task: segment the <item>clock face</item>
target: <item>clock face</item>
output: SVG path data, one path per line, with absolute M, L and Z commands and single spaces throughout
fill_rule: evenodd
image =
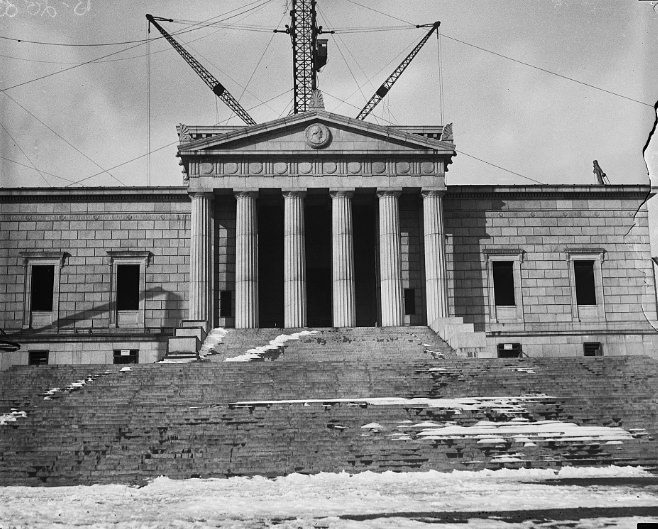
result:
M 331 134 L 328 128 L 324 125 L 320 123 L 315 123 L 308 126 L 305 132 L 307 144 L 313 148 L 320 148 L 326 146 L 329 142 L 331 138 Z

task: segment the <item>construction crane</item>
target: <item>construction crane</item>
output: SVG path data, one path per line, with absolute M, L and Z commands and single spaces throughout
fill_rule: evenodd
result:
M 437 21 L 432 24 L 420 25 L 415 27 L 432 27 L 428 32 L 386 80 L 377 90 L 358 115 L 357 118 L 363 120 L 368 116 L 379 102 L 386 96 L 390 89 L 430 37 L 433 32 L 438 30 L 441 22 Z
M 282 32 L 291 35 L 293 55 L 293 75 L 294 93 L 293 114 L 305 112 L 309 109 L 313 91 L 317 89 L 317 72 L 327 64 L 327 39 L 319 39 L 318 35 L 324 33 L 335 33 L 331 31 L 323 31 L 322 27 L 317 27 L 316 16 L 316 0 L 292 0 L 292 8 L 290 12 L 291 24 L 286 26 L 285 31 L 274 30 L 275 33 Z
M 213 75 L 176 41 L 157 21 L 162 21 L 173 22 L 173 20 L 157 17 L 147 14 L 146 17 L 149 22 L 155 26 L 162 35 L 211 89 L 216 96 L 221 100 L 239 117 L 248 125 L 256 125 L 255 121 L 239 103 Z

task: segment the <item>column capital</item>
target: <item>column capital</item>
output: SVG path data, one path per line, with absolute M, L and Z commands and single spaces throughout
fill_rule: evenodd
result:
M 214 199 L 214 193 L 209 192 L 193 191 L 188 193 L 191 198 L 203 198 Z
M 330 188 L 329 193 L 332 199 L 335 198 L 343 197 L 352 198 L 354 194 L 354 189 L 331 189 Z
M 296 190 L 286 189 L 282 189 L 282 195 L 287 198 L 288 197 L 299 197 L 304 198 L 306 195 L 306 190 L 302 190 L 294 189 Z
M 420 194 L 424 197 L 429 196 L 436 196 L 441 197 L 445 195 L 446 190 L 444 189 L 422 189 Z
M 400 189 L 383 189 L 377 191 L 377 197 L 380 198 L 386 196 L 391 196 L 398 197 L 402 194 L 402 190 Z
M 234 194 L 236 198 L 257 198 L 259 193 L 258 191 L 248 190 L 237 190 L 239 191 L 234 191 Z

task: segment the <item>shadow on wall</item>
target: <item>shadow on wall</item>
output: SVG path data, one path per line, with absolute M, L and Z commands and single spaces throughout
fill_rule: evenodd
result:
M 184 319 L 181 295 L 165 290 L 160 286 L 148 289 L 140 294 L 140 305 L 144 303 L 145 319 L 145 326 L 150 328 L 175 327 L 181 319 Z M 51 324 L 39 327 L 31 327 L 31 331 L 52 331 L 65 329 L 86 332 L 91 329 L 98 330 L 104 330 L 109 329 L 111 311 L 115 311 L 115 303 L 111 302 L 98 305 L 68 315 L 55 321 Z M 156 325 L 148 325 L 155 323 L 154 318 L 147 317 L 150 310 L 160 312 L 165 315 Z M 131 327 L 126 327 L 125 331 L 130 331 Z
M 498 215 L 504 205 L 504 201 L 489 199 L 448 199 L 444 203 L 445 231 L 448 238 L 448 242 L 452 241 L 452 249 L 448 244 L 447 251 L 448 258 L 452 255 L 452 262 L 448 261 L 449 288 L 453 287 L 453 296 L 454 316 L 463 317 L 465 323 L 473 323 L 475 331 L 484 331 L 487 320 L 488 305 L 487 282 L 487 265 L 484 251 L 486 247 L 491 247 L 492 237 L 487 231 L 487 217 L 491 218 Z

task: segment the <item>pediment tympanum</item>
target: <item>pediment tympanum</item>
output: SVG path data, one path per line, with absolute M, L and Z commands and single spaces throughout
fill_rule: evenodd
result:
M 395 186 L 412 186 L 443 185 L 435 179 L 443 179 L 446 167 L 454 153 L 454 143 L 436 139 L 440 133 L 420 135 L 404 130 L 381 126 L 319 110 L 249 127 L 193 127 L 179 126 L 179 155 L 191 188 L 196 189 L 274 187 L 348 187 L 365 185 L 378 188 L 395 178 Z

